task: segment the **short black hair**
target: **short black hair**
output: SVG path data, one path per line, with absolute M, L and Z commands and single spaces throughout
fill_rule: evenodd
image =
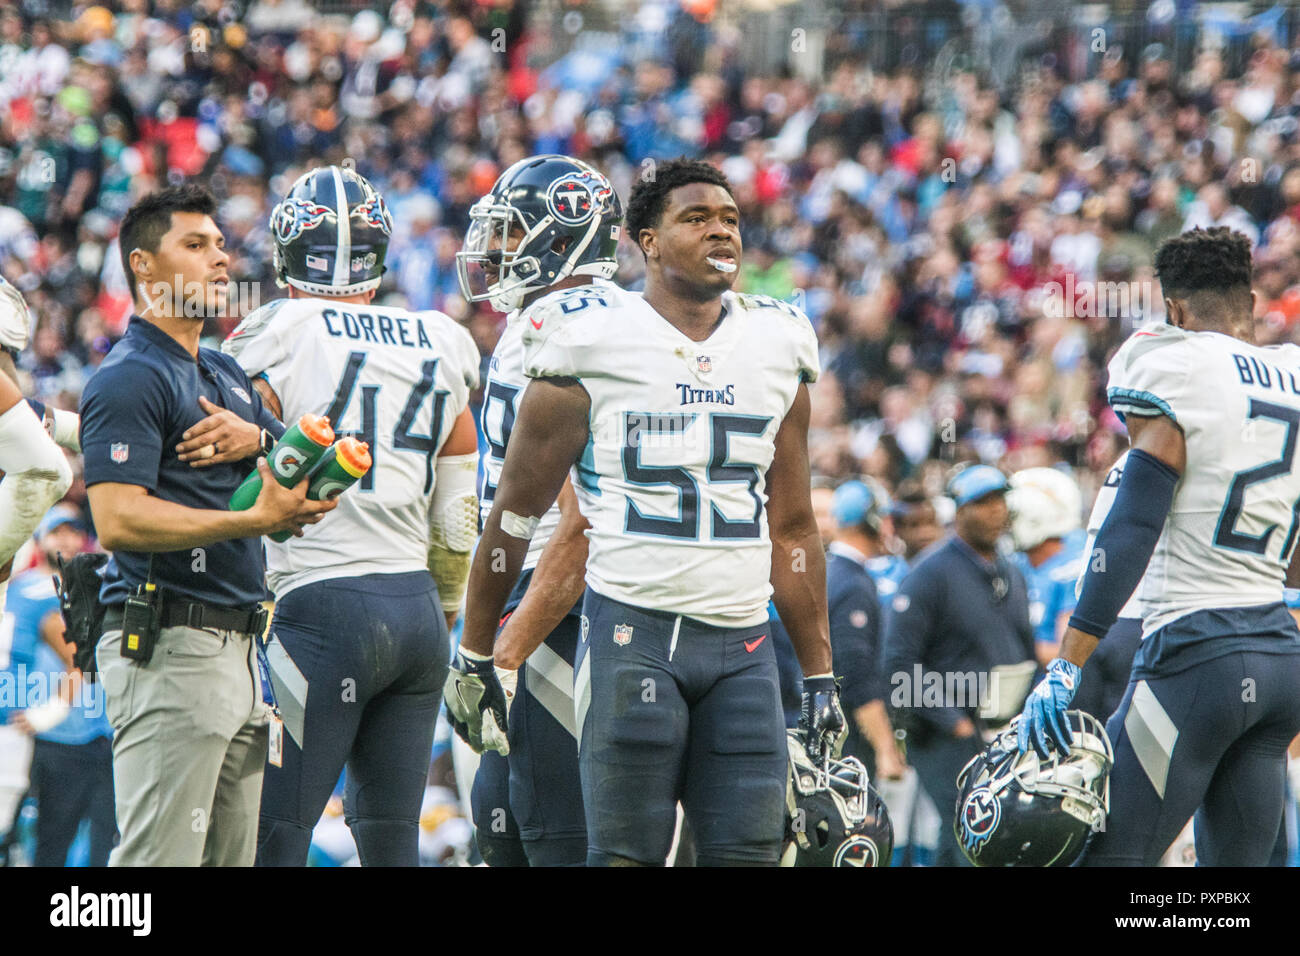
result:
M 120 256 L 128 282 L 134 291 L 135 283 L 130 263 L 130 253 L 137 248 L 156 254 L 162 237 L 171 229 L 172 214 L 176 212 L 193 212 L 215 217 L 217 205 L 214 196 L 204 187 L 190 184 L 166 188 L 143 197 L 128 210 L 119 229 Z
M 658 227 L 670 194 L 676 188 L 695 183 L 704 183 L 719 186 L 732 195 L 732 189 L 727 179 L 717 168 L 703 161 L 681 157 L 656 164 L 638 178 L 631 189 L 625 220 L 629 238 L 640 248 L 639 236 L 642 229 Z
M 1188 308 L 1203 322 L 1230 327 L 1250 319 L 1250 296 L 1252 280 L 1252 259 L 1249 238 L 1224 226 L 1208 229 L 1194 229 L 1165 241 L 1155 255 L 1155 268 L 1164 297 L 1187 300 Z

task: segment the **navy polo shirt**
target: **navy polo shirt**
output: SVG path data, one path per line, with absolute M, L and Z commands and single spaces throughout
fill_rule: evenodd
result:
M 900 586 L 885 614 L 885 661 L 891 684 L 890 693 L 914 683 L 915 665 L 921 664 L 922 673 L 959 674 L 988 672 L 991 667 L 1017 664 L 1035 658 L 1034 638 L 1029 619 L 1026 583 L 1018 570 L 1002 556 L 989 563 L 959 537 L 954 535 L 925 551 Z M 914 715 L 949 734 L 962 716 L 974 717 L 977 707 L 918 706 L 915 695 L 905 706 Z
M 841 680 L 841 699 L 846 711 L 851 713 L 872 700 L 886 698 L 888 685 L 883 676 L 880 641 L 880 605 L 874 580 L 866 569 L 866 557 L 840 542 L 832 542 L 828 549 L 826 564 L 829 621 L 834 671 Z
M 133 315 L 125 336 L 113 347 L 84 389 L 80 406 L 80 432 L 86 486 L 108 481 L 142 486 L 158 498 L 196 509 L 226 510 L 230 496 L 255 465 L 254 459 L 197 469 L 179 460 L 175 448 L 186 430 L 208 416 L 198 402 L 201 396 L 280 437 L 285 428 L 269 411 L 236 360 L 216 350 L 199 348 L 197 362 L 180 343 L 151 323 Z M 266 597 L 261 539 L 252 537 L 211 543 L 200 548 L 156 553 L 153 564 L 153 579 L 169 596 L 229 607 L 252 606 Z M 119 604 L 147 578 L 149 553 L 118 550 L 106 565 L 100 599 L 106 605 Z

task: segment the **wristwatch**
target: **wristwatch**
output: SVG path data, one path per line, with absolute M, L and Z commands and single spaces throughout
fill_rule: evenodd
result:
M 262 455 L 269 456 L 275 444 L 275 438 L 264 428 L 260 428 L 260 442 L 261 446 L 260 453 Z

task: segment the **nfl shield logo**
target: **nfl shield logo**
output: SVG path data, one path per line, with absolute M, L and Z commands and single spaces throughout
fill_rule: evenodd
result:
M 632 636 L 633 626 L 627 625 L 617 625 L 614 630 L 614 639 L 615 643 L 624 646 L 630 643 Z
M 698 355 L 696 358 L 698 372 L 707 373 L 711 372 L 711 357 L 704 355 Z
M 112 443 L 110 446 L 110 454 L 111 460 L 115 463 L 123 463 L 127 461 L 129 457 L 129 445 L 126 443 Z

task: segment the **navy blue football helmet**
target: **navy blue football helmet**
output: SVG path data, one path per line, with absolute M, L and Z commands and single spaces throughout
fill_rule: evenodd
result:
M 787 824 L 781 866 L 838 867 L 889 867 L 893 846 L 893 829 L 885 804 L 875 789 L 870 786 L 865 766 L 855 757 L 836 759 L 828 756 L 820 766 L 808 755 L 803 731 L 789 730 L 786 735 L 791 766 L 787 789 Z
M 271 214 L 269 225 L 274 244 L 273 260 L 277 283 L 319 296 L 348 296 L 378 288 L 383 277 L 388 244 L 393 230 L 393 220 L 382 197 L 364 177 L 349 167 L 318 167 L 297 180 Z
M 621 228 L 622 206 L 608 178 L 588 164 L 570 157 L 552 154 L 529 157 L 514 164 L 501 175 L 490 192 L 471 206 L 469 228 L 463 249 L 457 256 L 458 277 L 464 297 L 471 302 L 488 300 L 497 311 L 508 312 L 518 309 L 527 294 L 545 289 L 570 276 L 612 277 L 617 269 L 616 250 Z
M 1024 755 L 1019 752 L 1017 739 L 1018 717 L 962 769 L 957 781 L 959 792 L 954 823 L 955 834 L 965 856 L 976 866 L 1062 867 L 1071 865 L 1081 854 L 1091 832 L 1102 828 L 1109 806 L 1109 775 L 1114 759 L 1111 745 L 1103 725 L 1085 711 L 1071 710 L 1064 715 L 1072 736 L 1072 751 L 1065 757 L 1054 750 L 1048 760 L 1041 759 L 1031 747 Z

